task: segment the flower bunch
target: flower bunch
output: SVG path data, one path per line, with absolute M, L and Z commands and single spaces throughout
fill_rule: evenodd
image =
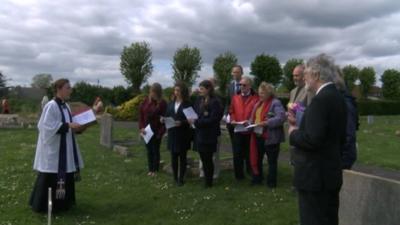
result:
M 292 103 L 288 103 L 287 107 L 289 111 L 293 112 L 295 115 L 299 112 L 301 113 L 305 111 L 305 107 L 300 103 L 299 102 L 296 102 Z

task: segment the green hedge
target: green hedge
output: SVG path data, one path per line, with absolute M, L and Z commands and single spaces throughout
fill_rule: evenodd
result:
M 359 115 L 395 115 L 400 114 L 400 101 L 389 101 L 385 100 L 387 101 L 359 101 L 357 102 Z
M 16 113 L 21 114 L 28 113 L 26 114 L 33 113 L 37 113 L 40 109 L 40 101 L 29 100 L 25 99 L 18 99 L 13 97 L 8 99 L 10 108 L 10 113 Z

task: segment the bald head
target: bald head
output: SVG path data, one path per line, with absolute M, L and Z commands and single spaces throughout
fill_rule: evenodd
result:
M 304 86 L 305 82 L 304 81 L 304 74 L 305 66 L 302 64 L 300 64 L 295 67 L 292 73 L 293 77 L 294 84 L 298 87 L 300 87 Z

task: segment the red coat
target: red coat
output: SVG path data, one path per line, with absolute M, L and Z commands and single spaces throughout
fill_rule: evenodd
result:
M 245 120 L 249 120 L 254 106 L 258 101 L 259 97 L 255 94 L 254 93 L 253 91 L 249 96 L 245 97 L 240 94 L 237 94 L 232 97 L 231 101 L 230 110 L 229 108 L 230 120 L 233 121 L 240 122 Z
M 158 104 L 157 102 L 146 97 L 144 101 L 140 106 L 139 125 L 139 129 L 145 128 L 149 123 L 151 125 L 150 126 L 157 138 L 161 138 L 165 132 L 165 126 L 160 121 L 160 116 L 164 116 L 166 112 L 167 104 L 165 100 L 161 100 Z
M 8 114 L 10 113 L 9 104 L 7 99 L 3 99 L 2 102 L 2 113 L 4 114 Z

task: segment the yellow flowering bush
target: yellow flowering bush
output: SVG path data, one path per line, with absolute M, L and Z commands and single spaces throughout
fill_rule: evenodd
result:
M 107 107 L 105 111 L 113 115 L 114 119 L 119 120 L 132 120 L 136 121 L 138 120 L 139 112 L 139 108 L 140 104 L 144 101 L 145 97 L 145 95 L 139 95 L 125 102 L 119 106 L 115 108 Z

